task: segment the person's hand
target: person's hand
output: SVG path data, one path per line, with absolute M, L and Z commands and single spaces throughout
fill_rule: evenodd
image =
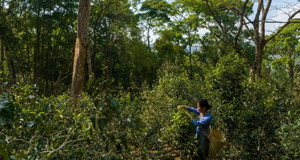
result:
M 177 107 L 178 109 L 182 108 L 186 110 L 190 107 L 183 105 L 178 105 Z
M 185 110 L 185 112 L 189 117 L 191 120 L 193 119 L 191 115 L 187 112 Z

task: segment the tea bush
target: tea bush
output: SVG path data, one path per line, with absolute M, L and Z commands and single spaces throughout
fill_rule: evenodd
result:
M 130 152 L 130 145 L 127 141 L 127 131 L 129 127 L 125 125 L 130 117 L 130 115 L 121 115 L 121 108 L 124 106 L 119 106 L 116 99 L 106 93 L 92 97 L 85 94 L 78 98 L 75 105 L 69 102 L 69 97 L 66 93 L 56 97 L 45 97 L 37 95 L 36 88 L 28 85 L 23 87 L 17 86 L 9 90 L 9 93 L 4 93 L 0 99 L 1 108 L 0 109 L 0 117 L 1 127 L 0 131 L 1 151 L 2 155 L 10 154 L 10 158 L 25 159 L 117 159 L 126 159 Z
M 221 59 L 216 67 L 212 72 L 211 76 L 207 78 L 207 92 L 211 95 L 214 100 L 215 106 L 212 110 L 214 121 L 213 125 L 223 130 L 228 141 L 224 152 L 225 156 L 230 157 L 236 156 L 243 159 L 274 159 L 278 158 L 278 153 L 282 149 L 279 140 L 277 139 L 276 132 L 281 126 L 287 122 L 283 119 L 294 104 L 291 98 L 292 95 L 287 94 L 286 90 L 270 83 L 270 82 L 262 80 L 252 83 L 248 83 L 244 71 L 241 69 L 245 68 L 243 60 L 233 55 L 229 55 Z

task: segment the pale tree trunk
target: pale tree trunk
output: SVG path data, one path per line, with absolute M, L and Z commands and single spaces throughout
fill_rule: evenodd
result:
M 90 13 L 90 0 L 79 0 L 77 24 L 77 35 L 75 47 L 75 52 L 74 61 L 73 72 L 71 88 L 70 97 L 77 97 L 82 92 L 84 87 L 85 69 L 86 64 L 87 60 L 87 56 L 89 51 L 88 32 L 89 21 Z
M 250 71 L 249 76 L 250 78 L 249 77 L 249 82 L 251 82 L 251 83 L 255 81 L 255 65 L 251 65 L 253 66 L 250 66 Z

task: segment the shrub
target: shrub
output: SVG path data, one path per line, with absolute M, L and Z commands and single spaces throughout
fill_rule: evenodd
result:
M 243 70 L 244 66 L 244 61 L 232 55 L 229 55 L 221 59 L 216 68 L 212 71 L 212 75 L 206 80 L 208 84 L 206 90 L 213 96 L 215 107 L 211 110 L 214 118 L 214 125 L 224 131 L 228 142 L 224 153 L 229 157 L 236 156 L 243 159 L 270 159 L 277 158 L 280 149 L 279 140 L 277 139 L 276 132 L 284 122 L 282 118 L 287 112 L 292 105 L 290 95 L 283 90 L 272 84 L 263 80 L 258 81 L 254 83 L 248 83 Z

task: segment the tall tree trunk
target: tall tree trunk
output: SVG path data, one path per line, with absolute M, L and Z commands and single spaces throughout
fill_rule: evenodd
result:
M 150 19 L 150 23 L 148 27 L 147 34 L 147 42 L 148 48 L 151 54 L 150 38 L 150 34 L 151 24 L 152 23 Z
M 105 36 L 105 41 L 106 39 L 105 44 L 106 42 L 105 46 L 106 45 L 104 49 L 104 74 L 105 80 L 108 80 L 108 71 L 109 73 L 108 66 L 109 68 L 108 63 L 108 50 L 110 49 L 109 46 L 110 48 L 109 43 L 109 38 L 110 36 L 108 32 L 109 28 L 107 23 L 108 23 L 110 22 L 106 22 L 106 19 L 104 23 L 106 28 L 104 29 L 106 30 L 105 33 L 106 31 Z M 107 84 L 105 82 L 104 87 L 105 89 L 107 85 Z
M 70 97 L 77 97 L 83 91 L 84 85 L 85 70 L 87 55 L 88 50 L 89 52 L 88 31 L 90 12 L 90 0 L 79 0 L 78 12 L 77 23 L 77 35 L 75 47 L 75 53 L 74 60 L 73 73 L 72 80 Z
M 37 81 L 37 74 L 38 74 L 37 72 L 38 58 L 40 47 L 40 34 L 41 30 L 40 26 L 37 26 L 37 42 L 36 47 L 34 52 L 33 61 L 33 83 L 36 83 Z M 38 15 L 39 17 L 39 14 Z
M 8 65 L 10 73 L 10 74 L 8 82 L 9 85 L 17 83 L 16 82 L 16 76 L 14 67 L 13 60 L 9 60 L 8 58 Z
M 263 46 L 262 48 L 260 44 L 258 44 L 256 45 L 255 62 L 255 80 L 259 80 L 261 78 L 262 64 Z
M 256 69 L 255 70 L 256 67 L 254 63 L 251 67 L 250 65 L 249 81 L 250 83 L 251 81 L 251 83 L 255 81 L 255 77 L 256 73 L 255 75 Z
M 101 5 L 100 9 L 100 13 L 99 13 L 95 24 L 93 28 L 93 53 L 91 58 L 92 64 L 92 73 L 95 73 L 96 67 L 96 53 L 98 52 L 97 43 L 97 34 L 96 34 L 99 28 L 100 25 L 101 27 L 101 22 L 100 20 L 102 13 L 104 9 L 102 8 L 103 6 Z
M 189 47 L 189 55 L 190 69 L 190 75 L 189 76 L 191 81 L 193 79 L 193 75 L 192 66 L 192 51 L 191 47 L 192 49 L 192 44 L 190 44 Z
M 13 59 L 12 61 L 8 54 L 8 48 L 9 47 L 5 46 L 5 53 L 8 64 L 8 66 L 10 73 L 8 82 L 8 86 L 12 84 L 15 84 L 16 82 L 16 75 L 14 67 L 14 64 Z
M 94 28 L 94 38 L 93 42 L 94 40 L 93 44 L 94 42 L 93 47 L 93 53 L 91 58 L 92 60 L 92 73 L 95 73 L 95 69 L 96 63 L 95 59 L 96 59 L 97 45 L 97 40 L 96 31 Z
M 26 49 L 27 57 L 25 57 L 25 58 L 27 62 L 27 64 L 26 62 L 27 66 L 26 70 L 29 71 L 27 74 L 30 74 L 25 76 L 29 77 L 29 81 L 32 82 L 32 79 L 30 71 L 31 70 L 31 66 L 29 65 L 32 65 L 28 62 L 30 62 L 30 57 L 29 46 L 28 31 L 28 26 L 26 25 L 25 31 L 26 35 L 26 42 L 27 40 L 26 45 Z M 25 10 L 25 14 L 24 16 L 25 20 L 25 24 L 27 24 L 27 15 L 27 10 Z
M 89 79 L 90 81 L 93 77 L 92 78 L 93 75 L 91 61 L 91 56 L 89 47 L 86 49 L 88 49 L 87 54 L 87 63 L 88 71 Z
M 108 68 L 108 49 L 107 48 L 109 47 L 106 47 L 105 49 L 105 53 L 104 57 L 105 55 L 104 60 L 104 74 L 105 80 L 108 80 L 108 71 L 109 73 Z M 104 86 L 106 87 L 106 82 Z
M 290 84 L 291 82 L 290 86 L 290 88 L 291 94 L 293 92 L 294 88 L 294 83 L 295 77 L 296 67 L 294 63 L 296 60 L 296 52 L 294 52 L 293 55 L 290 56 L 293 58 L 294 62 L 291 62 L 287 65 L 289 66 L 289 70 Z
M 291 86 L 290 85 L 291 89 L 290 87 L 291 94 L 293 92 L 294 84 L 294 77 L 295 71 L 294 73 L 294 68 L 290 68 L 289 71 L 290 80 Z

